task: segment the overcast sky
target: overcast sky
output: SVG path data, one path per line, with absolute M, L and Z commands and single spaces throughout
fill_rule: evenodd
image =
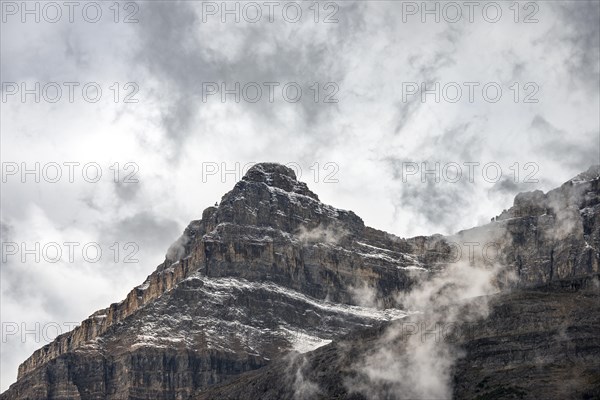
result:
M 80 3 L 74 8 L 27 2 L 32 13 L 24 13 L 21 2 L 3 2 L 1 39 L 2 97 L 1 110 L 2 204 L 1 227 L 3 250 L 1 274 L 1 390 L 16 380 L 17 365 L 56 334 L 56 323 L 61 329 L 122 298 L 161 263 L 167 248 L 191 220 L 197 219 L 241 178 L 241 169 L 250 162 L 275 161 L 292 165 L 324 203 L 356 212 L 366 224 L 404 237 L 437 233 L 445 234 L 484 223 L 510 205 L 518 191 L 551 189 L 600 161 L 599 86 L 600 11 L 598 1 L 500 2 L 469 7 L 462 3 L 428 3 L 429 10 L 439 9 L 439 19 L 421 9 L 421 2 L 367 1 L 280 3 L 273 5 L 227 2 L 232 14 L 223 13 L 221 2 L 123 2 L 118 9 L 112 3 Z M 82 253 L 83 246 L 92 243 L 90 260 L 97 245 L 103 250 L 99 262 L 87 262 Z M 22 263 L 23 247 L 32 248 L 40 244 L 40 262 L 30 255 Z M 424 162 L 430 170 L 439 162 L 440 182 L 431 174 L 421 176 Z M 40 183 L 33 174 L 21 176 L 22 168 L 34 169 L 40 162 Z M 63 255 L 57 262 L 48 262 L 56 249 L 47 244 L 58 243 Z M 79 242 L 70 261 L 64 242 Z M 222 169 L 235 170 L 238 165 L 240 173 L 221 176 Z M 38 338 L 31 332 L 22 339 L 23 328 L 38 332 Z M 55 181 L 57 163 L 63 176 Z M 463 175 L 456 178 L 457 164 Z

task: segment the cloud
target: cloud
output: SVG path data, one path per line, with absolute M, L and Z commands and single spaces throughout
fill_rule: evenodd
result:
M 588 131 L 576 136 L 570 135 L 568 130 L 558 128 L 551 123 L 545 118 L 539 115 L 535 115 L 531 122 L 531 129 L 534 136 L 534 143 L 538 150 L 544 154 L 550 154 L 560 159 L 563 165 L 567 165 L 572 169 L 582 171 L 586 170 L 590 166 L 598 162 L 600 155 L 600 148 L 593 145 L 595 140 L 598 136 L 598 131 Z M 588 140 L 581 140 L 585 138 Z
M 571 73 L 573 83 L 580 85 L 593 94 L 597 95 L 597 89 L 600 85 L 600 26 L 598 22 L 600 15 L 600 5 L 596 0 L 579 1 L 576 5 L 569 2 L 560 2 L 556 4 L 560 14 L 562 27 L 553 31 L 550 36 L 564 42 L 570 50 L 567 64 Z
M 278 95 L 275 104 L 262 100 L 255 103 L 243 102 L 244 113 L 250 113 L 256 124 L 271 121 L 284 123 L 284 114 L 291 111 L 306 127 L 303 134 L 311 136 L 314 125 L 321 123 L 325 116 L 336 112 L 335 106 L 329 107 L 315 101 L 309 86 L 316 82 L 323 86 L 328 82 L 341 82 L 344 78 L 344 66 L 335 62 L 333 55 L 342 49 L 334 44 L 350 28 L 343 23 L 306 26 L 315 24 L 307 17 L 298 23 L 284 23 L 279 17 L 273 24 L 262 20 L 258 24 L 240 23 L 223 24 L 217 17 L 202 21 L 202 3 L 178 2 L 165 3 L 157 3 L 144 7 L 144 23 L 136 26 L 139 39 L 136 56 L 140 65 L 162 83 L 156 87 L 154 95 L 159 96 L 161 112 L 160 123 L 175 152 L 179 151 L 191 135 L 211 135 L 200 130 L 197 118 L 213 118 L 209 103 L 203 101 L 203 83 L 226 83 L 228 88 L 233 88 L 236 81 L 243 85 L 250 82 L 257 82 L 262 88 L 264 82 L 278 82 L 277 93 L 286 83 L 296 82 L 303 88 L 304 94 L 297 104 L 289 105 Z M 354 11 L 361 5 L 340 5 L 342 20 L 359 30 L 361 14 Z M 239 108 L 232 95 L 227 100 L 226 109 L 235 110 Z M 314 135 L 313 139 L 320 142 L 333 138 Z M 277 133 L 287 136 L 288 132 L 281 130 Z M 292 37 L 296 45 L 289 45 Z M 328 35 L 326 41 L 320 33 Z M 175 153 L 169 153 L 173 160 Z M 303 6 L 305 13 L 310 11 Z
M 148 211 L 143 211 L 124 218 L 116 222 L 110 233 L 111 237 L 124 239 L 130 238 L 153 247 L 163 243 L 165 237 L 169 238 L 176 237 L 181 230 L 180 226 L 177 222 Z
M 124 202 L 128 202 L 134 200 L 135 196 L 139 193 L 141 186 L 138 184 L 125 183 L 120 180 L 114 183 L 114 188 L 115 192 L 120 199 Z
M 185 254 L 185 247 L 189 241 L 189 237 L 183 233 L 168 249 L 166 255 L 166 259 L 172 261 L 177 261 L 181 259 Z
M 363 285 L 358 287 L 349 287 L 348 290 L 354 302 L 358 305 L 362 307 L 377 308 L 381 306 L 380 302 L 378 301 L 377 294 L 377 290 L 373 287 L 363 282 Z
M 452 263 L 442 272 L 431 279 L 424 281 L 407 293 L 399 293 L 398 300 L 406 310 L 420 313 L 409 320 L 400 320 L 389 327 L 370 352 L 354 364 L 353 368 L 358 373 L 358 377 L 352 381 L 347 381 L 346 386 L 350 392 L 359 392 L 369 399 L 392 398 L 408 398 L 415 399 L 452 398 L 452 366 L 463 353 L 452 336 L 468 323 L 487 316 L 488 306 L 485 296 L 498 292 L 494 282 L 503 267 L 497 265 L 491 266 L 471 265 L 467 262 Z M 467 307 L 465 312 L 465 300 L 470 300 Z
M 318 384 L 310 380 L 305 377 L 305 371 L 309 366 L 305 355 L 296 352 L 292 352 L 286 356 L 289 363 L 286 372 L 288 377 L 291 381 L 292 385 L 293 397 L 294 400 L 309 400 L 315 398 L 322 393 L 318 385 Z
M 336 245 L 347 236 L 349 232 L 341 226 L 332 225 L 328 226 L 319 225 L 315 228 L 311 229 L 301 226 L 295 234 L 296 238 L 306 244 L 323 243 Z

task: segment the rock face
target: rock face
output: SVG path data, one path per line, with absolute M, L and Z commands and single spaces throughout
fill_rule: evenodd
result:
M 452 263 L 461 262 L 505 265 L 505 274 L 498 277 L 498 284 L 506 290 L 552 284 L 567 279 L 573 282 L 599 273 L 600 225 L 599 167 L 594 167 L 546 195 L 540 191 L 517 195 L 514 206 L 494 219 L 493 223 L 445 237 L 438 235 L 405 239 L 367 227 L 356 214 L 323 204 L 305 184 L 297 181 L 293 170 L 278 164 L 256 164 L 222 199 L 218 207 L 208 207 L 200 220 L 190 222 L 180 239 L 169 248 L 165 261 L 121 302 L 93 314 L 78 327 L 38 350 L 19 367 L 18 381 L 1 395 L 0 399 L 189 399 L 220 383 L 246 372 L 264 367 L 293 350 L 306 352 L 358 330 L 373 329 L 407 315 L 395 294 L 406 291 L 446 269 Z M 466 245 L 472 250 L 474 241 L 486 252 L 465 253 Z
M 477 399 L 595 399 L 600 397 L 600 296 L 597 284 L 590 278 L 587 283 L 583 280 L 567 280 L 549 288 L 520 289 L 511 293 L 505 293 L 491 299 L 491 313 L 487 318 L 473 323 L 456 336 L 423 336 L 423 342 L 442 341 L 432 345 L 442 348 L 451 345 L 462 350 L 449 374 L 452 388 L 443 398 Z M 210 388 L 198 396 L 196 400 L 211 399 L 235 400 L 243 398 L 269 400 L 296 399 L 303 389 L 312 388 L 309 396 L 301 397 L 318 400 L 333 399 L 351 399 L 355 400 L 415 398 L 401 380 L 383 379 L 377 384 L 368 379 L 361 367 L 373 352 L 392 331 L 401 331 L 403 327 L 396 321 L 386 326 L 355 331 L 346 337 L 302 356 L 283 358 L 261 369 L 244 374 L 238 378 Z M 394 341 L 386 343 L 387 350 L 398 358 L 411 350 L 400 334 Z

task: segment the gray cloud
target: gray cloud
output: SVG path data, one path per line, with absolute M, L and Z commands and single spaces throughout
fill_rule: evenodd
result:
M 120 181 L 115 182 L 114 185 L 115 192 L 120 199 L 125 202 L 132 201 L 135 197 L 140 191 L 141 187 L 139 182 L 137 183 L 128 183 L 118 180 Z
M 107 241 L 135 241 L 151 247 L 155 247 L 164 243 L 165 238 L 171 239 L 177 237 L 181 230 L 180 225 L 175 221 L 153 213 L 148 211 L 141 212 L 124 218 L 115 223 L 107 234 Z
M 600 135 L 600 131 L 590 132 L 585 132 L 576 136 L 565 130 L 557 128 L 542 116 L 536 115 L 531 122 L 531 129 L 534 135 L 534 143 L 538 151 L 543 153 L 552 155 L 560 159 L 562 164 L 568 166 L 572 169 L 582 171 L 586 170 L 590 166 L 596 164 L 600 158 L 600 147 L 594 146 L 595 139 Z M 587 140 L 581 140 L 582 136 L 587 138 Z
M 313 101 L 313 92 L 307 90 L 312 82 L 345 84 L 345 66 L 337 62 L 336 55 L 345 49 L 343 38 L 349 33 L 357 35 L 363 25 L 360 9 L 365 7 L 357 3 L 341 4 L 339 13 L 340 23 L 327 25 L 326 32 L 330 39 L 326 41 L 312 35 L 302 35 L 303 25 L 309 23 L 288 24 L 260 22 L 256 24 L 229 24 L 225 30 L 220 23 L 202 22 L 199 12 L 199 5 L 190 2 L 164 3 L 144 4 L 144 23 L 137 27 L 140 40 L 135 57 L 138 63 L 154 76 L 164 83 L 156 95 L 162 102 L 161 123 L 168 137 L 174 144 L 174 151 L 180 149 L 190 135 L 212 135 L 192 125 L 192 121 L 208 105 L 202 101 L 202 82 L 226 82 L 231 88 L 235 82 L 245 83 L 250 82 L 278 82 L 282 85 L 288 82 L 296 82 L 302 86 L 304 92 L 300 101 L 293 105 L 294 112 L 301 118 L 305 128 L 304 134 L 310 136 L 318 124 L 338 111 L 335 106 Z M 265 101 L 243 104 L 256 120 L 282 124 L 278 134 L 285 136 L 295 133 L 285 129 L 286 123 L 281 114 L 288 105 L 277 95 L 276 104 Z M 210 34 L 207 26 L 215 29 L 224 37 L 236 42 L 235 55 L 228 55 L 225 49 L 216 49 L 210 46 L 206 36 Z M 335 137 L 314 136 L 315 145 L 324 144 Z M 280 35 L 276 29 L 283 30 L 286 34 Z M 228 101 L 234 103 L 231 95 Z
M 452 398 L 452 367 L 458 358 L 462 357 L 462 351 L 451 339 L 423 335 L 423 329 L 434 331 L 445 325 L 451 331 L 469 322 L 486 317 L 489 311 L 486 297 L 481 297 L 497 292 L 494 281 L 502 270 L 502 266 L 487 267 L 480 264 L 455 263 L 450 265 L 440 274 L 422 282 L 409 292 L 399 294 L 399 301 L 406 309 L 420 314 L 410 321 L 399 320 L 389 327 L 375 345 L 373 350 L 356 361 L 353 367 L 357 374 L 356 379 L 346 381 L 346 387 L 352 392 L 359 392 L 369 399 L 392 398 L 430 399 Z M 407 327 L 411 324 L 421 330 L 413 335 L 407 334 Z
M 597 90 L 600 85 L 600 23 L 600 2 L 592 0 L 586 0 L 575 2 L 557 2 L 556 6 L 559 8 L 562 17 L 561 24 L 566 24 L 554 31 L 561 41 L 565 42 L 570 52 L 567 62 L 570 69 L 572 81 L 586 88 L 593 94 L 597 96 Z

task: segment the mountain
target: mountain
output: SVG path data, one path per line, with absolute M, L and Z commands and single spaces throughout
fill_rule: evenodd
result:
M 600 259 L 600 166 L 594 167 L 546 194 L 539 191 L 518 194 L 513 205 L 487 224 L 446 237 L 438 235 L 405 239 L 368 227 L 354 213 L 326 205 L 288 168 L 274 163 L 255 164 L 217 206 L 205 209 L 200 220 L 192 221 L 178 240 L 169 248 L 164 262 L 123 300 L 93 314 L 78 327 L 38 350 L 19 367 L 18 379 L 0 399 L 117 399 L 268 398 L 369 398 L 396 398 L 402 390 L 413 390 L 420 397 L 419 387 L 441 387 L 435 394 L 443 393 L 468 398 L 487 393 L 492 399 L 510 395 L 530 397 L 550 378 L 563 378 L 561 364 L 543 379 L 530 348 L 537 339 L 547 340 L 538 355 L 541 366 L 576 353 L 576 365 L 582 376 L 573 378 L 573 387 L 583 387 L 582 396 L 594 394 L 598 386 L 598 289 L 596 285 Z M 469 324 L 469 334 L 449 345 L 443 340 L 439 348 L 426 343 L 427 356 L 433 355 L 435 373 L 412 374 L 433 377 L 435 385 L 418 381 L 409 389 L 392 379 L 374 378 L 386 371 L 374 361 L 398 353 L 387 362 L 395 363 L 409 357 L 413 348 L 422 349 L 412 330 L 407 341 L 406 326 L 413 328 L 423 321 L 440 321 L 453 326 Z M 524 381 L 523 368 L 528 372 L 533 385 L 515 384 Z M 367 371 L 355 362 L 366 358 Z M 511 335 L 502 330 L 514 327 Z

